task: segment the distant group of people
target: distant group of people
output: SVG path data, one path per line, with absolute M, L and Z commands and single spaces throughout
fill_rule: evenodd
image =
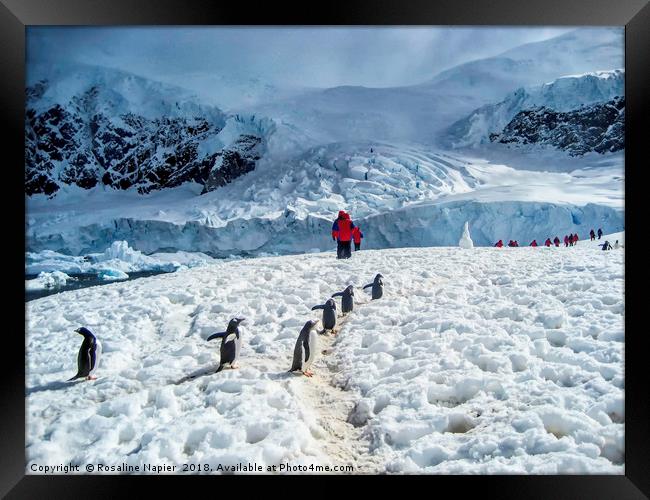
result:
M 568 234 L 570 235 L 565 235 L 563 240 L 565 247 L 573 246 L 577 244 L 579 238 L 577 234 Z M 554 246 L 559 247 L 562 241 L 556 235 L 552 241 L 549 236 L 545 241 L 544 246 L 549 247 Z M 592 242 L 596 239 L 596 233 L 599 240 L 600 240 L 603 234 L 602 230 L 600 227 L 597 232 L 597 233 L 592 229 L 589 234 Z M 601 246 L 603 250 L 608 250 L 612 249 L 611 244 L 607 241 L 599 246 Z M 517 240 L 509 240 L 507 247 L 519 247 Z M 499 240 L 494 246 L 500 248 L 504 246 L 503 240 Z M 538 246 L 536 239 L 533 239 L 529 246 L 534 247 Z M 617 239 L 613 248 L 619 248 L 619 243 Z
M 590 231 L 590 237 L 591 241 L 594 241 L 596 238 L 596 234 L 592 228 Z M 599 228 L 597 233 L 599 241 L 601 238 L 603 233 L 601 228 Z
M 332 228 L 332 239 L 337 242 L 337 259 L 351 258 L 351 246 L 353 240 L 356 251 L 359 251 L 361 246 L 361 239 L 363 238 L 363 234 L 358 226 L 355 226 L 349 214 L 341 209 L 338 214 L 337 218 L 334 222 Z

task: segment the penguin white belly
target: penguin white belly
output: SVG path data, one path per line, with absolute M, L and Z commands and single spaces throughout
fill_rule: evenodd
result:
M 95 372 L 99 365 L 100 359 L 102 352 L 102 345 L 100 341 L 96 340 L 95 358 L 94 363 L 89 373 L 89 376 L 94 375 Z
M 231 368 L 235 364 L 238 358 L 239 354 L 239 343 L 236 334 L 230 334 L 224 339 L 224 344 L 228 344 L 230 348 L 229 351 L 232 356 L 232 360 L 221 360 L 225 364 L 230 364 Z
M 233 363 L 233 365 L 237 363 L 240 356 L 241 346 L 241 336 L 243 332 L 243 328 L 239 326 L 239 335 L 235 340 L 235 357 Z

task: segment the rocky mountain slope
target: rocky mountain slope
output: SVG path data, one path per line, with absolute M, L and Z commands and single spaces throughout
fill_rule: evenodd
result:
M 47 78 L 39 79 L 26 89 L 26 139 L 25 192 L 29 195 L 40 193 L 51 195 L 63 185 L 74 185 L 87 189 L 102 185 L 118 189 L 135 188 L 141 193 L 177 186 L 190 181 L 205 184 L 207 191 L 223 185 L 252 170 L 262 154 L 264 138 L 239 127 L 239 134 L 221 134 L 229 118 L 217 108 L 200 104 L 184 90 L 154 82 L 117 70 L 79 66 L 70 73 L 55 72 Z
M 579 156 L 591 152 L 601 153 L 613 152 L 623 149 L 625 144 L 625 99 L 619 97 L 605 103 L 586 106 L 567 112 L 561 112 L 544 107 L 519 112 L 500 134 L 492 134 L 489 140 L 505 144 L 526 145 L 548 145 L 565 151 L 572 156 Z

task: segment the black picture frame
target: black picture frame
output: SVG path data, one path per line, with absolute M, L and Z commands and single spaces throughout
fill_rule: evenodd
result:
M 648 90 L 650 86 L 650 6 L 647 0 L 474 0 L 405 0 L 401 1 L 355 0 L 280 6 L 271 2 L 220 2 L 203 0 L 0 0 L 0 94 L 3 123 L 3 164 L 4 196 L 7 200 L 6 220 L 13 223 L 5 248 L 15 270 L 16 291 L 24 285 L 24 220 L 17 206 L 24 206 L 24 171 L 17 165 L 24 165 L 24 97 L 25 27 L 32 25 L 437 25 L 625 26 L 626 109 L 625 198 L 626 242 L 626 265 L 633 266 L 641 247 L 640 238 L 633 228 L 641 216 L 640 197 L 634 191 L 642 189 L 641 172 L 645 167 L 643 126 L 648 117 Z M 632 292 L 635 284 L 643 284 L 640 272 L 625 274 L 626 307 L 625 324 L 626 423 L 625 432 L 625 475 L 499 476 L 384 476 L 377 478 L 381 487 L 388 481 L 432 481 L 436 489 L 445 484 L 463 493 L 469 488 L 501 498 L 648 498 L 650 494 L 649 434 L 650 424 L 648 397 L 650 385 L 643 344 L 646 329 L 635 326 L 633 317 L 639 318 L 642 294 Z M 156 483 L 151 482 L 160 476 L 138 479 L 131 476 L 47 476 L 25 475 L 25 339 L 19 333 L 25 324 L 23 294 L 13 290 L 12 284 L 5 296 L 8 300 L 5 318 L 12 317 L 12 328 L 5 328 L 2 352 L 2 393 L 4 405 L 1 414 L 0 493 L 8 498 L 111 497 L 132 492 L 135 485 L 170 487 L 171 477 Z M 196 482 L 188 477 L 180 477 L 185 495 L 201 484 L 211 487 L 216 483 Z M 416 486 L 423 495 L 428 485 L 422 483 Z M 342 476 L 350 483 L 361 476 Z

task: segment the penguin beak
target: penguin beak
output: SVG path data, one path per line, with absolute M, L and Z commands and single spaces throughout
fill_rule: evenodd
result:
M 82 332 L 80 332 L 80 328 L 78 328 L 73 331 L 79 334 Z

